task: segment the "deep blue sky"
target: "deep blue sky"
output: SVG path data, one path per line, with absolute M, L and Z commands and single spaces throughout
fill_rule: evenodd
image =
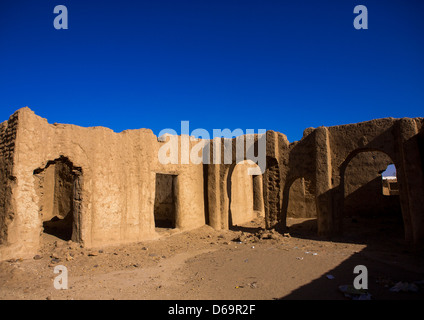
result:
M 361 0 L 234 1 L 230 0 L 152 0 L 148 1 L 110 0 L 0 0 L 0 121 L 6 120 L 16 109 L 27 106 L 51 122 L 69 123 L 85 126 L 105 126 L 119 132 L 126 129 L 151 128 L 157 135 L 163 128 L 172 128 L 179 132 L 181 121 L 190 120 L 190 129 L 205 128 L 212 134 L 212 129 L 268 129 L 285 133 L 290 141 L 299 140 L 305 128 L 358 122 L 384 117 L 409 117 L 424 116 L 424 0 L 373 1 Z M 53 28 L 54 6 L 66 5 L 69 11 L 69 30 L 57 30 Z M 369 13 L 369 30 L 355 30 L 353 8 L 359 4 L 367 5 Z

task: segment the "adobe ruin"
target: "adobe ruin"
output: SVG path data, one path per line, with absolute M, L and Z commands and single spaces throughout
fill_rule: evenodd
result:
M 401 210 L 405 240 L 413 245 L 422 245 L 424 241 L 424 118 L 380 119 L 354 124 L 306 129 L 300 141 L 290 143 L 284 134 L 271 131 L 262 136 L 256 135 L 254 140 L 266 139 L 266 170 L 262 175 L 248 176 L 245 171 L 253 165 L 247 161 L 241 164 L 236 163 L 234 138 L 233 140 L 233 164 L 161 164 L 158 160 L 158 152 L 163 143 L 149 129 L 129 130 L 118 133 L 103 127 L 86 128 L 67 124 L 50 124 L 27 107 L 17 111 L 0 126 L 0 260 L 32 257 L 39 250 L 41 232 L 50 232 L 59 238 L 82 243 L 88 248 L 159 238 L 157 227 L 191 230 L 207 224 L 216 229 L 226 229 L 259 216 L 264 217 L 266 228 L 284 230 L 287 217 L 316 218 L 318 235 L 327 236 L 343 233 L 343 217 L 362 212 L 371 211 L 376 214 L 393 210 Z M 383 193 L 383 187 L 390 188 L 381 181 L 381 173 L 390 164 L 395 164 L 397 172 L 396 192 Z

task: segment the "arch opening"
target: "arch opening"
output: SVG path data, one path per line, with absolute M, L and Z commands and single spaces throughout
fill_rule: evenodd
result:
M 381 151 L 362 150 L 353 154 L 346 161 L 342 175 L 343 206 L 342 207 L 342 224 L 345 235 L 352 237 L 362 242 L 380 242 L 384 239 L 398 240 L 403 241 L 405 237 L 404 224 L 399 196 L 399 189 L 397 184 L 396 169 L 392 159 L 385 153 Z
M 227 183 L 229 203 L 228 218 L 228 227 L 234 229 L 238 229 L 250 223 L 256 223 L 254 225 L 263 227 L 265 213 L 264 212 L 264 205 L 262 185 L 263 185 L 262 175 L 259 166 L 250 160 L 245 160 L 237 164 L 229 170 Z
M 312 180 L 304 177 L 301 177 L 294 180 L 290 185 L 287 197 L 286 220 L 286 224 L 289 229 L 291 234 L 295 234 L 299 236 L 308 234 L 315 235 L 317 231 L 317 221 L 316 198 L 315 186 Z

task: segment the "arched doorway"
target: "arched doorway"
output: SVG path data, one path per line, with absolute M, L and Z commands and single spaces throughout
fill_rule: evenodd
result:
M 317 231 L 317 221 L 316 198 L 315 186 L 312 180 L 304 177 L 302 177 L 294 180 L 289 186 L 288 191 L 282 198 L 287 197 L 285 207 L 283 207 L 285 212 L 286 224 L 291 234 L 295 234 L 298 236 L 315 235 Z
M 402 213 L 399 197 L 399 192 L 387 192 L 385 185 L 387 179 L 383 175 L 387 170 L 387 168 L 391 168 L 391 173 L 396 172 L 395 166 L 393 160 L 385 153 L 380 151 L 360 150 L 351 154 L 345 162 L 342 169 L 341 183 L 343 200 L 342 213 L 342 223 L 345 236 L 351 237 L 365 243 L 387 239 L 403 241 L 405 236 Z M 395 185 L 390 183 L 389 186 L 395 187 Z
M 259 166 L 250 160 L 245 160 L 230 168 L 227 179 L 228 198 L 229 198 L 228 222 L 229 228 L 239 227 L 255 220 L 257 221 L 265 218 L 262 185 L 262 175 Z
M 69 159 L 65 157 L 61 157 L 48 163 L 44 168 L 34 170 L 35 184 L 37 194 L 39 198 L 39 215 L 43 225 L 43 233 L 67 241 L 71 240 L 78 243 L 81 239 L 80 230 L 81 186 L 82 171 L 81 168 L 75 167 Z

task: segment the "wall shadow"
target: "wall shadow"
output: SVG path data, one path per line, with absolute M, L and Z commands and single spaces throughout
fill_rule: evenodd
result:
M 392 216 L 396 216 L 400 217 L 400 221 L 403 225 L 402 216 L 402 212 L 400 202 L 399 195 L 387 196 L 383 195 L 382 190 L 382 181 L 381 177 L 376 177 L 356 190 L 345 196 L 344 203 L 344 216 L 373 216 L 377 215 Z
M 262 230 L 266 230 L 264 229 L 266 228 L 257 226 L 253 227 L 243 226 L 234 225 L 230 227 L 230 229 L 231 231 L 248 233 L 253 234 L 255 234 Z
M 281 297 L 277 300 L 349 300 L 339 288 L 341 286 L 348 285 L 352 285 L 354 280 L 357 275 L 353 273 L 354 268 L 359 265 L 363 265 L 367 267 L 368 273 L 368 288 L 367 292 L 371 294 L 371 300 L 420 300 L 424 299 L 424 293 L 422 288 L 417 292 L 391 292 L 390 290 L 398 281 L 412 283 L 423 279 L 423 273 L 413 271 L 402 265 L 389 264 L 387 261 L 381 260 L 369 255 L 367 248 L 354 254 L 338 266 L 309 283 L 300 287 L 284 297 Z M 326 275 L 332 275 L 334 279 L 328 279 Z
M 366 266 L 368 271 L 368 291 L 371 295 L 371 300 L 424 300 L 424 286 L 420 283 L 418 292 L 391 292 L 390 288 L 400 281 L 411 283 L 424 280 L 424 251 L 411 248 L 410 244 L 406 243 L 401 234 L 394 235 L 383 231 L 376 232 L 375 227 L 379 222 L 372 223 L 366 218 L 358 218 L 355 222 L 350 218 L 345 218 L 346 234 L 342 236 L 335 236 L 330 238 L 317 236 L 315 232 L 316 220 L 310 219 L 300 223 L 289 226 L 290 234 L 294 237 L 299 237 L 319 241 L 328 241 L 349 244 L 367 244 L 364 249 L 351 255 L 339 265 L 309 283 L 294 290 L 288 295 L 278 298 L 278 300 L 349 300 L 338 288 L 343 285 L 352 285 L 357 274 L 353 273 L 355 266 L 362 265 Z M 335 279 L 329 280 L 326 275 L 331 275 Z M 372 233 L 374 237 L 363 237 Z

